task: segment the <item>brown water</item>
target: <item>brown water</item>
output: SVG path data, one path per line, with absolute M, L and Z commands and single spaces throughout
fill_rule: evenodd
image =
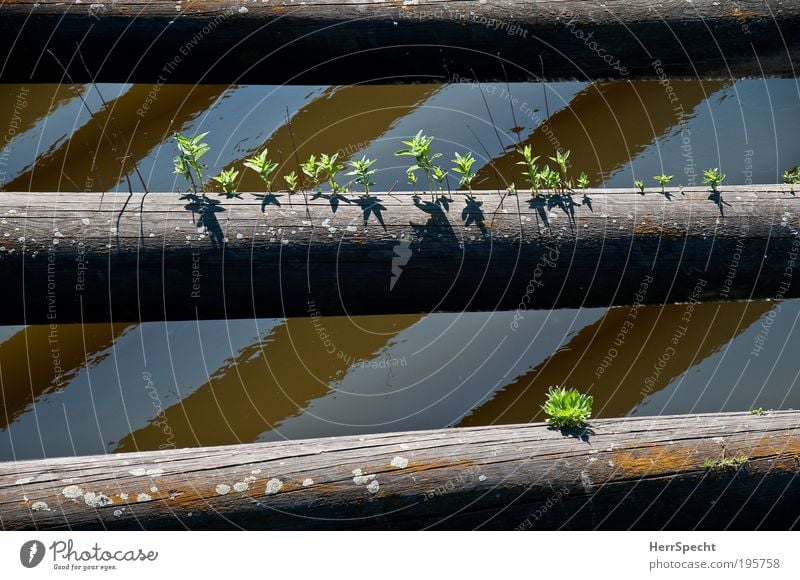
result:
M 595 396 L 595 417 L 800 407 L 796 347 L 800 301 L 763 301 L 650 307 L 527 312 L 518 329 L 511 330 L 512 313 L 482 313 L 189 322 L 0 327 L 0 460 L 96 453 L 543 420 L 540 408 L 549 385 L 572 385 Z M 456 150 L 474 150 L 481 188 L 518 180 L 515 147 L 528 143 L 541 155 L 569 148 L 574 168 L 588 172 L 594 185 L 624 186 L 662 172 L 674 174 L 678 183 L 697 185 L 702 168 L 719 166 L 728 176 L 726 183 L 775 183 L 786 168 L 800 163 L 800 91 L 795 80 L 752 80 L 733 82 L 671 82 L 668 88 L 656 82 L 336 87 L 162 86 L 153 99 L 150 85 L 4 86 L 0 94 L 0 129 L 7 127 L 0 159 L 0 186 L 7 191 L 125 191 L 135 163 L 149 191 L 175 191 L 180 187 L 171 171 L 172 132 L 209 132 L 208 176 L 267 146 L 284 173 L 295 168 L 295 156 L 340 152 L 343 158 L 378 157 L 378 187 L 405 189 L 404 167 L 391 153 L 420 128 L 437 137 L 434 148 L 449 159 Z M 258 179 L 244 171 L 240 190 L 260 190 Z M 133 189 L 143 190 L 139 179 L 132 177 Z
M 279 174 L 298 169 L 295 161 L 314 153 L 339 153 L 344 160 L 365 156 L 378 158 L 377 188 L 407 189 L 403 162 L 393 155 L 401 143 L 421 129 L 437 138 L 433 150 L 443 153 L 445 165 L 455 151 L 471 150 L 476 154 L 479 187 L 492 188 L 513 181 L 521 183 L 515 148 L 528 143 L 544 158 L 557 148 L 570 149 L 574 172 L 586 171 L 594 185 L 630 186 L 634 179 L 650 180 L 662 171 L 676 176 L 676 184 L 699 184 L 703 168 L 720 167 L 727 175 L 726 184 L 778 182 L 784 170 L 800 163 L 800 133 L 797 129 L 800 87 L 797 80 L 774 80 L 710 81 L 635 82 L 414 85 L 396 86 L 262 86 L 166 85 L 154 92 L 150 85 L 4 85 L 0 94 L 0 129 L 8 127 L 0 163 L 0 187 L 8 191 L 90 191 L 127 190 L 126 172 L 132 176 L 135 162 L 149 191 L 173 191 L 181 187 L 170 167 L 176 149 L 170 137 L 176 131 L 191 133 L 207 131 L 212 150 L 206 157 L 209 176 L 230 165 L 242 170 L 242 159 L 267 146 L 280 165 Z M 258 176 L 248 170 L 241 173 L 240 191 L 262 190 Z M 132 179 L 133 190 L 144 190 L 141 180 Z

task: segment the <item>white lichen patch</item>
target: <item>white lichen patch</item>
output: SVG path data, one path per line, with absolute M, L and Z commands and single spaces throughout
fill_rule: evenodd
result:
M 478 479 L 479 479 L 481 482 L 486 480 L 488 478 L 484 475 L 480 475 Z
M 268 481 L 266 485 L 265 492 L 266 495 L 273 495 L 278 493 L 283 486 L 283 484 L 278 478 L 273 478 Z
M 32 504 L 31 509 L 33 511 L 51 511 L 51 510 L 46 502 L 41 501 L 37 501 Z
M 370 493 L 374 493 L 373 494 L 378 492 L 380 488 L 380 486 L 377 480 L 373 480 L 367 485 L 367 489 Z
M 241 481 L 243 482 L 238 482 L 233 485 L 233 489 L 237 492 L 241 493 L 248 490 L 249 488 L 249 484 L 245 481 Z
M 313 479 L 309 478 L 305 478 L 302 483 L 303 487 L 308 487 L 313 485 L 314 483 Z
M 215 490 L 218 495 L 225 495 L 230 492 L 231 488 L 229 485 L 225 484 L 218 484 L 215 489 Z
M 367 484 L 371 481 L 375 479 L 376 476 L 373 474 L 369 474 L 367 475 L 357 475 L 353 478 L 353 482 L 357 485 L 362 485 Z
M 83 497 L 83 491 L 80 487 L 75 485 L 65 487 L 62 491 L 62 495 L 68 499 L 76 500 L 79 498 Z
M 152 493 L 156 493 L 158 492 L 158 488 L 156 486 L 152 486 L 150 489 L 150 490 Z
M 84 494 L 84 500 L 87 506 L 96 508 L 105 506 L 111 504 L 113 504 L 113 500 L 107 496 L 101 493 L 89 492 Z
M 124 501 L 128 499 L 129 498 L 129 494 L 127 493 L 120 493 L 119 496 L 120 499 Z
M 409 462 L 406 458 L 399 456 L 395 456 L 391 462 L 391 466 L 402 469 L 407 467 Z
M 115 510 L 114 509 L 113 515 L 116 517 L 121 517 L 123 513 L 123 511 L 119 509 Z
M 23 485 L 31 482 L 34 479 L 31 477 L 24 477 L 26 478 L 21 478 L 17 480 L 16 480 L 15 484 L 18 485 Z
M 149 494 L 145 493 L 141 493 L 137 495 L 137 502 L 143 502 L 150 501 L 152 498 Z
M 251 474 L 256 475 L 260 474 L 263 471 L 260 469 L 255 469 L 251 471 Z
M 359 468 L 352 470 L 351 474 L 352 473 L 355 476 L 361 476 L 363 472 L 362 471 L 360 468 Z
M 138 468 L 130 470 L 129 469 L 129 473 L 134 476 L 144 476 L 146 472 L 147 471 L 143 468 Z

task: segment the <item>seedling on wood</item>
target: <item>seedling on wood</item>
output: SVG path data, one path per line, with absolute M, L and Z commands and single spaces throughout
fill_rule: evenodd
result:
M 471 170 L 472 166 L 476 160 L 470 151 L 466 155 L 462 155 L 456 152 L 455 157 L 452 161 L 455 165 L 452 170 L 460 176 L 459 185 L 466 185 L 468 189 L 470 198 L 472 193 L 472 182 L 476 174 Z
M 418 169 L 421 169 L 425 175 L 429 192 L 432 188 L 432 180 L 435 166 L 433 162 L 442 155 L 441 153 L 431 154 L 431 144 L 434 138 L 424 135 L 421 130 L 409 141 L 403 141 L 401 142 L 409 148 L 399 150 L 395 152 L 395 156 L 410 156 L 415 158 L 415 164 L 408 168 L 407 172 L 409 175 Z
M 516 150 L 523 156 L 523 160 L 516 163 L 525 167 L 522 173 L 528 182 L 532 194 L 536 192 L 539 189 L 541 180 L 539 171 L 536 163 L 540 156 L 533 156 L 531 145 L 527 145 L 520 149 Z
M 589 186 L 589 179 L 588 175 L 584 172 L 581 172 L 581 173 L 577 180 L 578 187 L 585 191 Z
M 717 189 L 721 182 L 725 179 L 726 175 L 720 172 L 718 168 L 708 169 L 703 171 L 703 178 L 702 183 L 709 184 L 711 188 L 713 193 L 718 193 Z
M 661 186 L 661 193 L 665 195 L 665 188 L 672 180 L 674 176 L 670 175 L 661 174 L 653 177 L 653 179 L 657 181 Z
M 321 154 L 318 164 L 320 171 L 325 173 L 333 194 L 337 194 L 344 191 L 338 184 L 335 179 L 338 172 L 345 168 L 344 164 L 338 162 L 338 153 L 331 155 Z
M 309 179 L 310 183 L 310 187 L 312 190 L 318 187 L 322 180 L 321 175 L 322 169 L 315 155 L 311 154 L 307 160 L 300 165 L 302 171 Z
M 540 183 L 545 189 L 549 189 L 555 192 L 561 187 L 561 178 L 558 171 L 552 170 L 549 165 L 546 165 L 537 175 Z
M 442 170 L 438 165 L 433 168 L 433 176 L 436 182 L 438 190 L 443 193 L 445 186 L 445 181 L 447 177 L 448 173 Z
M 751 415 L 762 416 L 767 414 L 763 407 L 753 409 L 749 411 Z
M 644 188 L 645 186 L 643 181 L 639 180 L 635 180 L 634 182 L 634 186 L 639 189 L 640 193 L 644 195 Z
M 794 194 L 794 185 L 800 184 L 800 167 L 795 167 L 794 169 L 786 170 L 783 175 L 784 183 L 791 185 L 790 190 L 791 193 Z
M 549 387 L 547 399 L 542 408 L 548 416 L 548 423 L 552 426 L 558 428 L 573 428 L 582 426 L 591 416 L 591 410 L 593 402 L 593 397 L 579 393 L 576 389 L 572 388 L 568 390 L 563 387 Z
M 370 181 L 370 176 L 375 173 L 376 170 L 370 168 L 377 161 L 374 159 L 368 159 L 363 155 L 361 159 L 348 163 L 354 169 L 345 175 L 356 176 L 355 182 L 363 186 L 364 188 L 364 197 L 369 197 L 369 187 L 375 184 Z
M 271 187 L 273 179 L 273 173 L 279 164 L 267 158 L 268 152 L 266 148 L 262 152 L 253 157 L 245 159 L 244 166 L 249 168 L 257 172 L 266 185 L 268 193 L 271 193 Z
M 222 170 L 219 175 L 212 177 L 211 179 L 218 182 L 222 189 L 222 193 L 219 195 L 224 195 L 228 198 L 239 197 L 236 191 L 235 183 L 238 176 L 239 172 L 231 168 L 226 170 Z
M 176 133 L 174 137 L 179 149 L 179 155 L 175 157 L 173 161 L 175 169 L 175 173 L 183 176 L 193 189 L 194 193 L 198 193 L 198 183 L 202 192 L 204 183 L 202 171 L 206 166 L 199 161 L 209 149 L 208 145 L 202 142 L 208 132 L 197 135 L 193 135 L 186 137 L 180 134 Z M 194 180 L 196 175 L 197 181 Z
M 563 153 L 557 149 L 555 157 L 550 157 L 548 158 L 556 163 L 556 165 L 560 180 L 560 186 L 562 190 L 566 187 L 571 188 L 569 185 L 567 176 L 569 168 L 568 159 L 570 155 L 570 151 L 568 150 Z

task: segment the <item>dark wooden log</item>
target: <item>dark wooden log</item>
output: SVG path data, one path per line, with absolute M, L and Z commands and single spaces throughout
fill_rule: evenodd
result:
M 0 324 L 269 317 L 455 311 L 518 310 L 517 321 L 527 309 L 701 301 L 725 299 L 780 299 L 800 296 L 795 270 L 800 241 L 797 235 L 800 201 L 786 186 L 739 186 L 725 188 L 718 197 L 699 187 L 665 196 L 651 189 L 644 195 L 621 190 L 589 190 L 585 194 L 505 197 L 484 192 L 470 200 L 460 193 L 444 204 L 404 194 L 310 200 L 306 207 L 301 194 L 272 196 L 262 199 L 243 193 L 243 199 L 183 200 L 176 194 L 80 194 L 8 193 L 0 218 L 0 277 L 4 285 Z
M 97 456 L 0 463 L 0 523 L 3 529 L 377 529 L 699 529 L 790 529 L 799 525 L 800 412 L 770 412 L 764 416 L 725 414 L 595 420 L 588 429 L 566 434 L 541 424 L 454 429 Z M 727 468 L 719 462 L 734 458 Z
M 12 0 L 4 2 L 0 14 L 0 48 L 5 56 L 0 73 L 1 82 L 55 82 L 65 80 L 62 65 L 74 81 L 170 83 L 321 83 L 502 80 L 516 81 L 571 78 L 659 78 L 664 74 L 671 76 L 733 78 L 769 75 L 794 76 L 800 52 L 800 2 L 789 0 L 743 0 L 732 4 L 728 2 L 668 0 L 656 3 L 626 0 L 587 1 L 501 0 L 472 1 L 454 0 L 316 0 L 307 2 L 224 0 L 103 0 L 76 2 L 53 0 Z

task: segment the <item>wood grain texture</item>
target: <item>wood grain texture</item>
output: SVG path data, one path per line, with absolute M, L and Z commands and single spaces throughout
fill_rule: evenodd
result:
M 651 189 L 644 195 L 622 190 L 589 190 L 584 194 L 505 197 L 489 192 L 477 193 L 472 201 L 455 192 L 447 204 L 378 192 L 368 199 L 353 195 L 334 204 L 328 199 L 311 199 L 306 207 L 300 194 L 276 197 L 266 206 L 253 194 L 206 204 L 167 194 L 82 194 L 8 193 L 0 217 L 0 276 L 4 282 L 0 324 L 236 318 L 450 311 L 524 310 L 729 299 L 781 299 L 799 296 L 796 273 L 800 200 L 783 186 L 726 186 L 718 200 L 702 188 L 692 188 L 668 198 Z
M 3 529 L 439 529 L 790 529 L 799 525 L 800 412 L 792 411 L 756 416 L 742 413 L 596 420 L 582 433 L 565 434 L 541 424 L 453 429 L 86 457 L 0 463 L 0 523 Z M 749 458 L 740 468 L 704 469 L 703 462 L 738 455 Z
M 273 0 L 170 0 L 102 0 L 78 3 L 55 0 L 10 0 L 0 8 L 0 46 L 7 55 L 0 70 L 2 82 L 55 82 L 65 80 L 62 68 L 47 51 L 52 50 L 77 83 L 93 80 L 108 82 L 321 83 L 499 80 L 657 78 L 663 73 L 669 76 L 731 78 L 769 75 L 793 77 L 799 53 L 800 3 L 795 0 L 742 0 L 735 2 L 668 0 L 658 3 L 624 0 L 589 1 L 585 0 L 488 0 L 484 2 L 451 0 L 377 1 L 371 0 L 292 2 Z M 86 66 L 75 53 L 79 45 Z

